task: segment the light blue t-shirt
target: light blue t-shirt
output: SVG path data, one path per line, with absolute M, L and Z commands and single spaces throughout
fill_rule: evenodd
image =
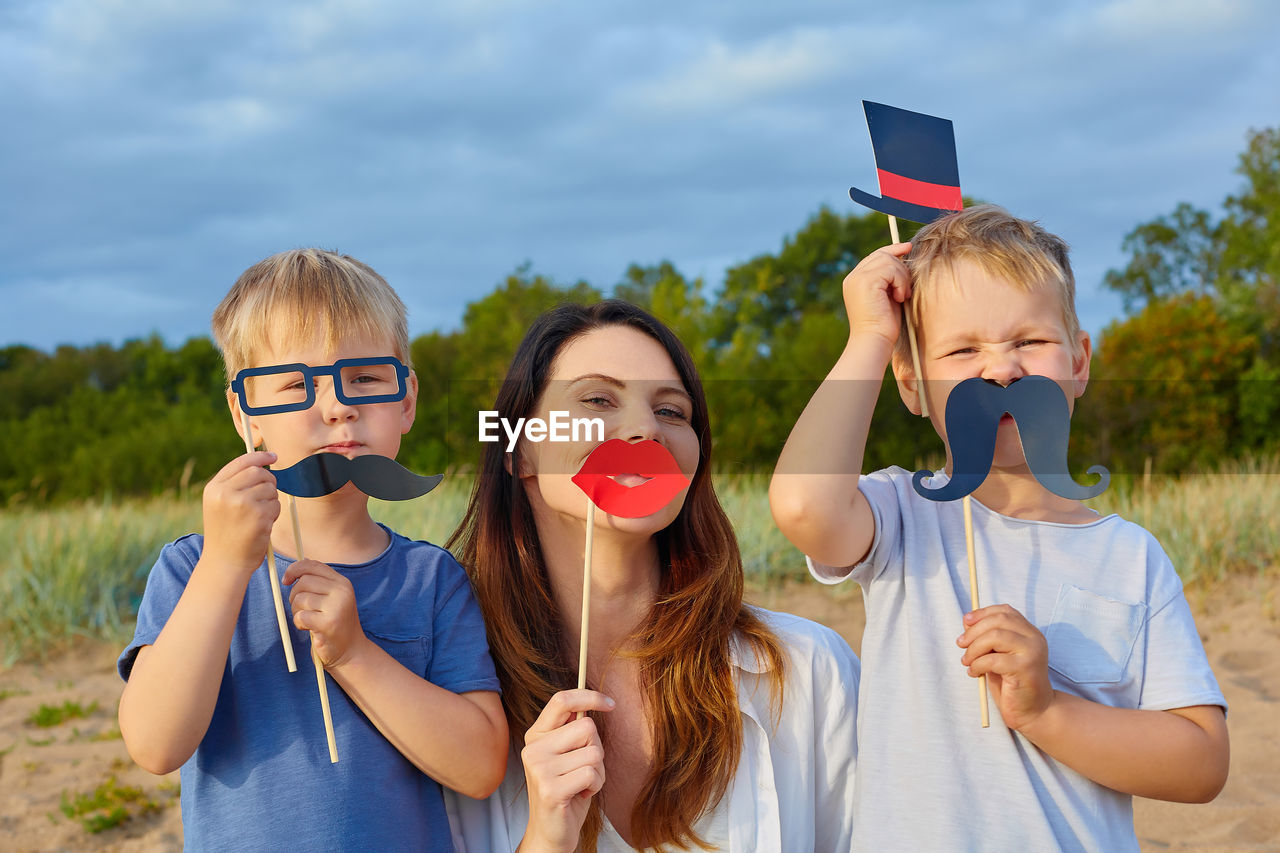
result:
M 186 850 L 256 851 L 448 851 L 452 849 L 440 785 L 417 769 L 382 735 L 330 677 L 327 682 L 339 762 L 330 764 L 308 634 L 290 626 L 298 670 L 288 673 L 265 562 L 251 577 L 238 619 L 212 720 L 195 754 L 181 767 L 181 800 Z M 389 530 L 389 547 L 370 563 L 331 566 L 352 582 L 364 633 L 410 671 L 451 692 L 497 691 L 499 686 L 488 650 L 481 614 L 464 571 L 447 552 L 429 543 L 412 541 Z M 202 550 L 203 537 L 194 533 L 165 546 L 148 579 L 133 640 L 118 659 L 118 671 L 127 681 L 139 648 L 154 643 L 185 588 Z M 282 573 L 292 561 L 280 557 Z M 289 586 L 281 587 L 287 606 Z
M 981 729 L 977 682 L 959 661 L 964 651 L 956 645 L 970 602 L 962 501 L 934 502 L 915 493 L 909 472 L 895 466 L 860 478 L 859 488 L 871 504 L 876 536 L 866 560 L 849 570 L 809 563 L 816 578 L 830 584 L 850 576 L 862 585 L 866 608 L 857 726 L 859 742 L 854 821 L 856 850 L 1137 851 L 1131 797 L 1093 782 L 1045 754 L 1023 736 L 1006 728 L 993 701 L 990 705 L 990 729 Z M 1164 551 L 1147 531 L 1112 514 L 1082 526 L 1018 519 L 998 514 L 973 500 L 973 520 L 979 592 L 983 606 L 1006 602 L 1021 612 L 1046 638 L 1052 687 L 1111 707 L 1162 710 L 1198 705 L 1226 705 L 1207 660 L 1178 577 Z M 938 488 L 945 474 L 929 483 Z

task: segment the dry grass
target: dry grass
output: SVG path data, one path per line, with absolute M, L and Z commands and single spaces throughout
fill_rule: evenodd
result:
M 92 503 L 47 510 L 15 509 L 0 514 L 0 645 L 0 666 L 58 651 L 78 637 L 120 640 L 127 636 L 150 569 L 162 544 L 200 527 L 200 502 L 191 497 Z M 1230 575 L 1268 573 L 1280 567 L 1280 458 L 1228 466 L 1215 473 L 1173 478 L 1116 477 L 1111 488 L 1091 504 L 1101 512 L 1116 512 L 1148 528 L 1165 547 L 1185 581 L 1218 580 Z M 723 477 L 717 482 L 720 497 L 737 529 L 748 581 L 757 587 L 806 576 L 803 558 L 774 527 L 767 504 L 767 478 L 758 475 Z M 462 515 L 470 483 L 462 478 L 450 478 L 423 499 L 405 503 L 373 502 L 373 515 L 407 536 L 443 543 Z

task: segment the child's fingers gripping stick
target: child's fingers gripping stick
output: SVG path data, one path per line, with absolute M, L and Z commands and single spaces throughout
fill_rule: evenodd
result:
M 891 343 L 897 340 L 901 323 L 901 305 L 909 298 L 911 291 L 910 274 L 903 259 L 911 249 L 911 243 L 896 243 L 879 249 L 865 257 L 845 278 L 843 284 L 843 295 L 851 326 L 851 337 L 861 334 L 873 334 L 881 336 Z
M 1010 729 L 1019 730 L 1033 722 L 1053 703 L 1055 695 L 1048 674 L 1048 646 L 1043 634 L 1016 609 L 1005 603 L 974 610 L 964 616 L 966 629 L 956 643 L 966 650 L 960 661 L 972 677 L 988 676 L 991 692 L 1006 724 Z
M 269 547 L 271 528 L 281 512 L 274 477 L 264 467 L 275 460 L 275 454 L 263 451 L 242 454 L 222 467 L 205 487 L 202 500 L 204 527 L 204 554 L 233 569 L 250 573 L 259 566 Z
M 281 581 L 286 585 L 291 585 L 289 601 L 295 627 L 311 632 L 313 647 L 324 666 L 331 667 L 344 662 L 355 649 L 356 645 L 364 636 L 359 617 L 353 588 L 349 580 L 331 567 L 315 560 L 304 559 L 291 564 Z

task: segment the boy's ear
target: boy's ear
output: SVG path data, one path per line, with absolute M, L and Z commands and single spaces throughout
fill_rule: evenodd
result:
M 1075 398 L 1081 397 L 1085 391 L 1090 376 L 1091 348 L 1091 339 L 1087 332 L 1082 330 L 1078 333 L 1077 346 L 1073 354 L 1073 377 Z
M 231 414 L 237 435 L 243 440 L 244 436 L 243 427 L 243 418 L 238 395 L 228 387 L 226 394 L 228 407 Z M 261 444 L 262 440 L 251 417 L 250 419 L 250 430 L 252 437 L 252 444 L 255 449 Z
M 921 416 L 920 388 L 912 366 L 909 360 L 901 360 L 895 355 L 891 360 L 891 366 L 901 399 L 911 413 L 917 416 Z
M 411 369 L 406 380 L 406 397 L 401 401 L 402 412 L 401 434 L 406 434 L 413 425 L 416 415 L 416 404 L 419 387 L 415 371 Z

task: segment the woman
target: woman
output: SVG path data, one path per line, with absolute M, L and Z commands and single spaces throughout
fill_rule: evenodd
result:
M 742 602 L 743 575 L 735 536 L 711 484 L 711 437 L 704 392 L 689 354 L 672 332 L 649 314 L 625 302 L 609 301 L 590 306 L 564 305 L 544 314 L 530 329 L 515 356 L 494 407 L 508 422 L 560 413 L 604 421 L 604 438 L 661 445 L 691 482 L 662 508 L 640 519 L 595 513 L 586 690 L 576 690 L 587 498 L 570 479 L 600 442 L 521 441 L 510 454 L 503 444 L 487 443 L 467 514 L 450 544 L 473 578 L 500 679 L 515 750 L 505 783 L 487 802 L 454 797 L 455 840 L 464 850 L 601 850 L 711 846 L 727 851 L 849 850 L 858 660 L 836 633 L 807 620 L 750 607 Z M 645 470 L 611 478 L 628 489 L 645 485 Z

